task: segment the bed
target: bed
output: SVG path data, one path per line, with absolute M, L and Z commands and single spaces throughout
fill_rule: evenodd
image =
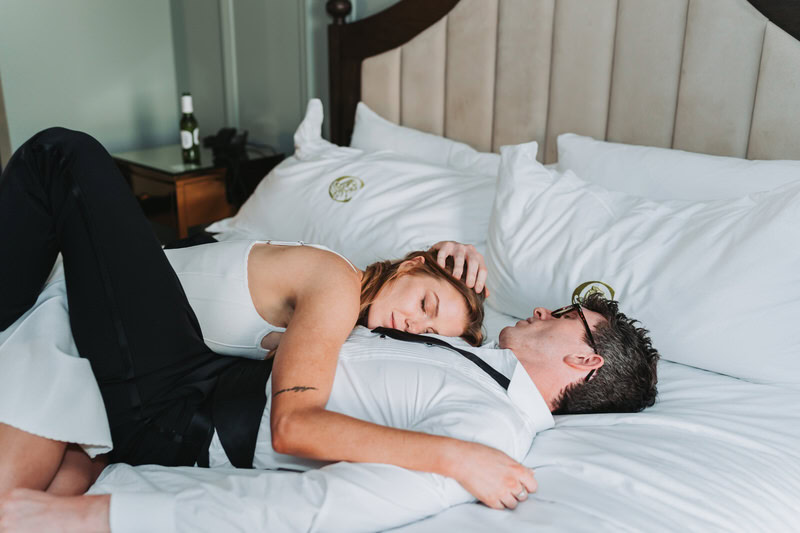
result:
M 661 354 L 658 403 L 641 413 L 559 416 L 555 427 L 537 436 L 524 463 L 535 469 L 540 490 L 514 511 L 495 511 L 478 504 L 461 505 L 410 524 L 397 524 L 399 531 L 796 531 L 800 520 L 800 344 L 791 318 L 800 312 L 800 263 L 797 258 L 800 163 L 800 4 L 727 0 L 405 0 L 370 18 L 345 24 L 350 2 L 331 0 L 327 6 L 334 20 L 330 28 L 330 107 L 314 102 L 295 136 L 296 152 L 265 179 L 237 216 L 209 227 L 222 239 L 259 236 L 321 243 L 346 254 L 359 266 L 446 238 L 477 243 L 487 256 L 490 270 L 486 331 L 489 338 L 527 313 L 532 302 L 552 308 L 588 290 L 606 291 L 651 329 Z M 213 471 L 115 465 L 107 469 L 91 492 L 151 490 L 190 491 L 199 479 L 223 490 L 238 477 L 273 476 L 275 484 L 293 473 Z M 566 226 L 552 226 L 568 239 L 549 241 L 528 226 L 529 222 L 567 220 Z M 224 528 L 227 516 L 209 511 L 209 531 Z M 330 143 L 321 137 L 323 115 L 330 119 Z M 589 211 L 593 223 L 580 225 Z

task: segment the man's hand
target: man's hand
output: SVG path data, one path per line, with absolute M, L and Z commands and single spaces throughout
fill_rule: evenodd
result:
M 485 290 L 485 284 L 488 272 L 484 258 L 477 250 L 474 245 L 463 244 L 455 241 L 441 241 L 431 246 L 429 250 L 431 252 L 437 251 L 436 258 L 439 265 L 444 268 L 448 257 L 452 256 L 454 261 L 453 276 L 461 280 L 464 269 L 465 261 L 467 266 L 465 281 L 467 287 L 474 288 L 475 292 L 480 293 Z M 489 292 L 486 288 L 485 296 L 489 297 Z
M 0 497 L 0 533 L 37 533 L 42 532 L 65 533 L 69 532 L 94 533 L 109 533 L 109 495 L 65 497 L 52 496 L 43 492 L 25 489 L 15 489 Z
M 518 503 L 527 499 L 529 493 L 535 492 L 538 486 L 532 470 L 519 463 L 501 451 L 478 443 L 459 441 L 458 447 L 451 458 L 453 462 L 450 467 L 452 475 L 463 487 L 484 504 L 494 509 L 514 509 Z

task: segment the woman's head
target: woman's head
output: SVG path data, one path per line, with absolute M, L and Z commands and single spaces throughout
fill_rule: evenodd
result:
M 483 338 L 481 328 L 484 316 L 483 309 L 484 295 L 476 293 L 461 280 L 455 279 L 451 274 L 453 266 L 452 257 L 447 258 L 447 269 L 437 265 L 434 255 L 423 251 L 409 253 L 403 260 L 375 262 L 366 268 L 362 281 L 360 314 L 358 323 L 370 328 L 387 327 L 420 334 L 431 333 L 449 336 L 460 336 L 473 345 L 479 345 Z

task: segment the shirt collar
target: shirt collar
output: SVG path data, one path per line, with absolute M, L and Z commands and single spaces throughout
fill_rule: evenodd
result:
M 534 383 L 527 371 L 511 350 L 502 348 L 495 341 L 478 348 L 471 348 L 479 357 L 511 379 L 507 392 L 509 398 L 528 420 L 536 432 L 542 431 L 554 426 L 554 419 L 547 403 Z
M 508 395 L 512 402 L 523 412 L 530 422 L 537 433 L 550 428 L 554 426 L 554 419 L 548 405 L 535 385 L 527 371 L 518 360 L 513 372 L 508 390 Z

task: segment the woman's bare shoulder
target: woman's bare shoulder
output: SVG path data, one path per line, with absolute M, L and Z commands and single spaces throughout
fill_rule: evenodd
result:
M 330 289 L 340 294 L 351 292 L 359 297 L 362 272 L 356 269 L 344 258 L 333 252 L 309 246 L 287 246 L 263 244 L 254 246 L 249 259 L 251 266 L 274 277 L 296 286 L 308 286 L 317 290 Z

